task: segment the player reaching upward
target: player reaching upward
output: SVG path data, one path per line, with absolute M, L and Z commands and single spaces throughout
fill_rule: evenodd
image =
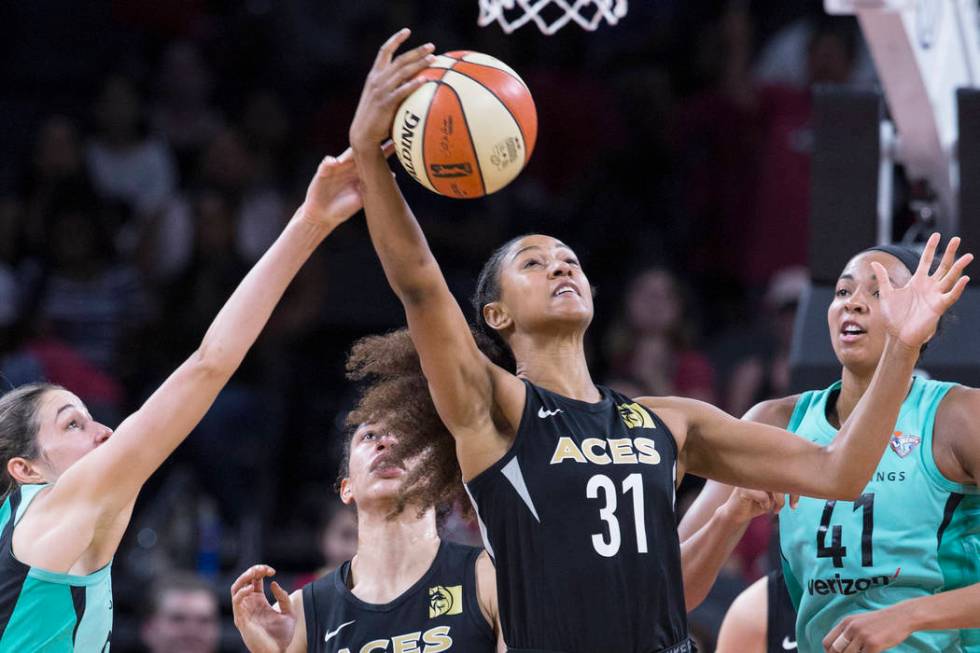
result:
M 401 195 L 380 150 L 401 99 L 417 87 L 432 44 L 393 56 L 409 34 L 403 29 L 382 46 L 368 76 L 350 132 L 370 233 L 390 284 L 402 302 L 435 404 L 452 435 L 463 476 L 481 519 L 488 551 L 495 559 L 502 630 L 510 651 L 611 652 L 689 651 L 674 509 L 675 481 L 687 471 L 745 486 L 834 498 L 855 498 L 867 482 L 887 442 L 921 346 L 933 333 L 940 315 L 960 296 L 968 280 L 960 275 L 971 257 L 955 260 L 955 246 L 948 248 L 936 275 L 927 274 L 939 240 L 933 237 L 911 282 L 897 289 L 883 280 L 881 304 L 888 335 L 883 358 L 866 394 L 832 445 L 818 446 L 773 427 L 739 421 L 699 401 L 656 397 L 628 398 L 592 383 L 582 343 L 593 312 L 589 283 L 572 249 L 555 238 L 539 235 L 516 238 L 495 251 L 480 276 L 476 300 L 480 323 L 507 346 L 516 361 L 516 373 L 495 365 L 479 350 L 415 219 Z
M 853 502 L 802 498 L 797 509 L 780 513 L 780 540 L 789 591 L 799 609 L 797 628 L 799 651 L 806 653 L 824 650 L 842 652 L 980 651 L 980 434 L 980 390 L 917 377 L 910 381 L 886 451 L 872 477 Z M 866 393 L 886 346 L 890 322 L 880 280 L 885 271 L 893 286 L 911 283 L 917 273 L 916 255 L 903 247 L 887 246 L 864 250 L 849 261 L 841 274 L 827 315 L 832 345 L 842 366 L 841 379 L 828 388 L 761 403 L 748 412 L 746 419 L 786 428 L 817 444 L 830 444 Z M 683 533 L 712 528 L 704 525 L 730 490 L 710 483 L 680 526 Z
M 362 206 L 350 151 L 336 159 L 329 157 L 321 163 L 302 204 L 276 241 L 245 277 L 215 319 L 197 350 L 133 413 L 115 431 L 95 421 L 75 394 L 58 386 L 39 384 L 18 387 L 0 398 L 0 446 L 5 499 L 0 510 L 0 651 L 107 651 L 112 627 L 111 563 L 132 514 L 134 503 L 143 484 L 202 418 L 255 341 L 290 281 L 324 238 Z

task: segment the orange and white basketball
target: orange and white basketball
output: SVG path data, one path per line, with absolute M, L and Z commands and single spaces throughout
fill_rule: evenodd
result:
M 469 51 L 453 51 L 438 56 L 436 61 L 420 75 L 426 82 L 409 96 L 398 109 L 392 128 L 392 136 L 398 158 L 408 173 L 428 189 L 446 196 L 460 198 L 476 198 L 495 192 L 512 181 L 529 161 L 537 134 L 537 116 L 533 100 L 526 85 L 516 72 L 504 63 L 488 55 Z

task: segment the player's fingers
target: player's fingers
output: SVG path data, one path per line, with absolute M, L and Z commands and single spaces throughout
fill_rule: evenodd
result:
M 396 151 L 396 147 L 393 141 L 389 139 L 382 144 L 383 153 L 385 157 L 389 157 Z M 350 151 L 350 148 L 347 149 Z
M 233 583 L 231 588 L 232 594 L 237 589 L 247 584 L 251 585 L 254 580 L 261 577 L 275 574 L 275 570 L 267 565 L 260 564 L 254 565 L 242 573 Z
M 933 277 L 942 278 L 951 267 L 955 260 L 955 256 L 962 239 L 958 237 L 953 237 L 947 244 L 939 264 L 934 272 Z
M 241 606 L 246 597 L 252 594 L 252 590 L 251 585 L 245 585 L 232 594 L 232 601 L 233 609 Z
M 928 240 L 921 256 L 915 274 L 912 276 L 928 275 L 933 260 L 940 241 L 940 234 L 937 232 L 932 234 Z
M 388 97 L 388 101 L 395 104 L 400 103 L 414 91 L 427 81 L 429 81 L 420 77 L 416 77 L 405 82 L 396 88 Z
M 409 50 L 394 58 L 391 66 L 400 68 L 409 64 L 416 63 L 420 60 L 424 59 L 434 51 L 436 46 L 430 42 Z
M 435 61 L 435 57 L 431 54 L 422 59 L 398 69 L 393 70 L 382 78 L 379 79 L 380 88 L 385 89 L 396 89 L 407 81 L 413 79 L 420 73 L 431 65 Z
M 945 291 L 954 286 L 967 266 L 974 260 L 973 254 L 967 253 L 962 256 L 953 263 L 943 277 L 941 277 L 940 288 Z
M 772 512 L 779 512 L 784 507 L 785 503 L 785 494 L 773 494 L 772 497 Z
M 379 69 L 386 64 L 391 61 L 394 53 L 400 46 L 411 35 L 411 30 L 407 28 L 403 28 L 391 36 L 380 48 L 376 57 L 374 64 L 374 69 Z
M 888 276 L 886 269 L 879 262 L 871 262 L 871 266 L 879 283 L 879 291 L 882 297 L 887 297 L 892 293 L 894 289 Z
M 795 510 L 799 503 L 800 499 L 800 495 L 790 495 L 789 504 L 791 509 Z
M 944 304 L 947 309 L 958 301 L 962 295 L 970 280 L 970 276 L 962 276 L 957 282 L 953 289 L 943 295 Z
M 291 615 L 292 611 L 291 600 L 289 595 L 276 581 L 272 581 L 270 586 L 274 597 L 279 604 L 280 612 L 285 615 Z

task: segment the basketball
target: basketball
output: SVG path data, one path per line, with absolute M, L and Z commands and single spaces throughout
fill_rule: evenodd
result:
M 468 51 L 452 51 L 439 56 L 431 66 L 419 75 L 427 81 L 410 95 L 399 107 L 392 128 L 392 137 L 400 163 L 414 179 L 433 192 L 456 198 L 477 198 L 499 190 L 516 178 L 531 157 L 537 133 L 537 114 L 529 89 L 517 73 L 504 63 L 489 55 Z

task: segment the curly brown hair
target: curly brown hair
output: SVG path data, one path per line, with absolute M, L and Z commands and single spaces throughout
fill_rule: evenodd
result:
M 397 456 L 403 459 L 419 456 L 419 461 L 405 478 L 394 514 L 399 514 L 410 504 L 417 507 L 420 514 L 434 506 L 438 513 L 458 504 L 468 517 L 472 510 L 464 490 L 453 438 L 439 417 L 430 395 L 417 352 L 408 330 L 404 328 L 387 334 L 363 337 L 353 345 L 346 363 L 347 375 L 350 380 L 364 383 L 357 404 L 347 417 L 347 424 L 350 428 L 339 473 L 341 479 L 348 475 L 350 440 L 358 425 L 367 422 L 384 421 L 388 429 L 399 435 Z M 479 342 L 488 347 L 485 337 L 477 336 Z

